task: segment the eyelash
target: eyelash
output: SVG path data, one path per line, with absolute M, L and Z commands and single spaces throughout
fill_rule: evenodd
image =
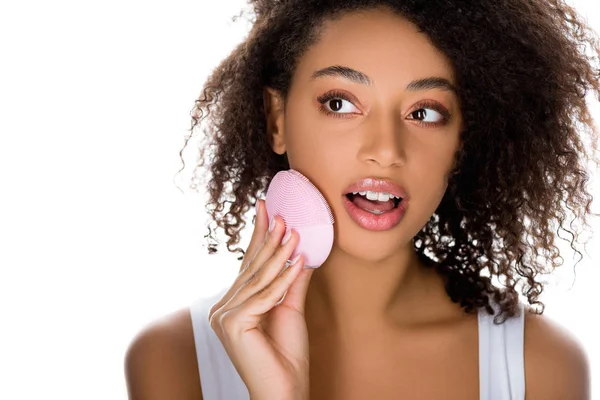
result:
M 424 126 L 440 126 L 446 124 L 450 119 L 452 115 L 449 111 L 435 102 L 425 100 L 419 103 L 418 103 L 415 109 L 410 113 L 412 114 L 422 109 L 426 109 L 427 108 L 432 109 L 437 112 L 443 117 L 442 121 L 436 123 L 420 121 L 421 120 L 413 120 L 417 123 Z M 346 94 L 340 91 L 332 91 L 316 98 L 321 105 L 319 111 L 329 116 L 337 118 L 347 118 L 345 113 L 338 113 L 329 111 L 325 105 L 328 102 L 335 99 L 340 99 L 348 101 L 352 103 L 352 99 Z

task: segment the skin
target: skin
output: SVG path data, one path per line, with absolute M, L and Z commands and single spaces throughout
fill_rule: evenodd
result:
M 441 201 L 447 186 L 447 175 L 453 164 L 454 155 L 460 145 L 459 134 L 462 122 L 459 100 L 454 92 L 443 88 L 409 91 L 406 86 L 413 80 L 431 77 L 443 78 L 455 85 L 453 71 L 445 58 L 414 25 L 388 12 L 378 10 L 349 15 L 338 21 L 326 25 L 321 38 L 301 59 L 293 78 L 285 109 L 282 98 L 273 90 L 267 89 L 268 126 L 273 151 L 287 154 L 290 166 L 307 176 L 323 194 L 330 206 L 335 219 L 335 237 L 332 251 L 328 259 L 313 275 L 307 296 L 307 313 L 329 328 L 345 331 L 367 326 L 379 328 L 384 325 L 409 325 L 422 320 L 424 310 L 439 319 L 440 314 L 419 306 L 426 293 L 443 302 L 444 294 L 441 278 L 424 269 L 417 258 L 412 245 L 412 238 L 427 222 Z M 348 216 L 343 204 L 344 189 L 364 176 L 391 180 L 401 185 L 410 196 L 403 219 L 395 228 L 382 232 L 370 231 L 360 227 Z M 339 76 L 326 76 L 311 80 L 314 72 L 329 66 L 346 66 L 370 76 L 371 84 L 358 83 Z M 328 111 L 336 110 L 336 115 L 325 115 L 317 98 L 332 91 L 342 91 L 350 100 L 328 100 L 324 105 Z M 448 120 L 434 107 L 421 105 L 425 101 L 432 102 L 450 113 Z M 459 311 L 447 301 L 443 312 Z
M 457 98 L 451 91 L 436 89 L 412 92 L 405 89 L 412 80 L 429 77 L 441 77 L 455 84 L 452 70 L 441 53 L 409 22 L 384 10 L 378 9 L 347 15 L 326 25 L 321 37 L 300 60 L 284 110 L 283 99 L 273 90 L 266 88 L 264 97 L 269 139 L 275 153 L 287 152 L 291 167 L 308 176 L 328 200 L 336 221 L 333 251 L 326 263 L 313 273 L 306 294 L 305 316 L 310 340 L 310 399 L 405 399 L 479 399 L 478 328 L 476 316 L 468 315 L 446 295 L 441 278 L 421 265 L 411 246 L 411 240 L 433 213 L 447 188 L 447 175 L 452 166 L 454 153 L 460 147 L 461 113 Z M 200 382 L 189 309 L 185 307 L 145 327 L 132 342 L 125 357 L 125 369 L 129 398 L 133 400 L 202 399 Z M 525 313 L 524 354 L 527 400 L 590 399 L 589 362 L 581 345 L 573 335 L 547 317 Z M 342 193 L 348 185 L 363 177 L 375 177 L 393 180 L 405 188 L 410 198 L 405 217 L 399 225 L 385 232 L 366 231 L 355 224 L 346 213 L 342 203 Z M 347 66 L 370 76 L 371 86 L 338 77 L 311 78 L 313 72 L 332 65 Z M 343 101 L 341 118 L 323 114 L 316 98 L 334 89 L 347 93 L 353 101 Z M 442 116 L 427 106 L 427 116 L 417 112 L 423 99 L 438 103 L 453 115 L 448 121 L 437 126 L 420 126 L 417 120 L 440 121 Z M 338 110 L 334 100 L 325 104 Z
M 411 328 L 453 319 L 455 332 L 459 321 L 471 327 L 476 321 L 473 316 L 465 316 L 459 306 L 451 302 L 445 293 L 442 278 L 421 265 L 412 246 L 412 239 L 428 220 L 439 204 L 447 188 L 447 177 L 460 144 L 459 136 L 462 120 L 457 94 L 446 88 L 408 91 L 407 86 L 414 80 L 433 77 L 442 78 L 455 86 L 452 68 L 445 58 L 413 24 L 387 12 L 377 10 L 349 15 L 338 21 L 326 25 L 321 38 L 302 58 L 297 67 L 285 106 L 282 98 L 273 90 L 266 90 L 269 133 L 273 150 L 280 154 L 286 152 L 291 166 L 309 178 L 327 199 L 335 219 L 335 237 L 332 251 L 326 262 L 313 274 L 307 294 L 306 315 L 312 349 L 311 358 L 320 360 L 311 371 L 311 380 L 319 382 L 323 398 L 332 398 L 336 392 L 343 398 L 361 392 L 340 382 L 362 382 L 359 370 L 370 364 L 375 381 L 394 382 L 380 356 L 394 351 L 401 358 L 408 349 L 394 344 L 416 343 Z M 349 217 L 343 205 L 344 189 L 362 177 L 374 177 L 392 180 L 404 187 L 409 197 L 404 218 L 395 228 L 381 232 L 373 232 L 360 227 Z M 347 66 L 368 76 L 369 83 L 359 83 L 337 75 L 311 79 L 316 71 L 330 66 Z M 469 361 L 467 387 L 477 388 L 475 346 L 459 346 Z M 358 347 L 374 334 L 382 346 L 374 346 L 357 358 L 346 350 Z M 348 99 L 328 100 L 322 105 L 317 98 L 333 91 L 343 92 Z M 336 382 L 326 371 L 336 370 L 340 386 L 334 390 L 325 381 Z M 386 385 L 389 396 L 399 387 Z M 471 388 L 460 395 L 473 396 L 475 392 Z M 414 374 L 406 374 L 414 382 Z

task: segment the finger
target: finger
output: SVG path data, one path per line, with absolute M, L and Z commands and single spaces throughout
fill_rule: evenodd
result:
M 248 267 L 249 276 L 254 273 L 271 258 L 280 246 L 283 238 L 291 229 L 286 229 L 285 222 L 280 216 L 276 215 L 273 218 L 274 227 L 273 225 L 272 231 L 267 233 L 266 240 L 255 256 L 251 261 Z
M 286 306 L 295 309 L 303 315 L 305 310 L 306 297 L 311 278 L 316 268 L 304 268 L 304 261 L 301 259 L 302 269 L 294 281 L 290 286 L 280 304 L 282 306 Z
M 250 243 L 247 249 L 240 267 L 240 273 L 232 285 L 219 301 L 213 305 L 209 311 L 208 319 L 210 319 L 213 313 L 229 301 L 239 289 L 257 269 L 249 270 L 249 267 L 258 251 L 263 249 L 264 240 L 268 232 L 268 221 L 264 199 L 263 200 L 257 200 L 257 215 L 255 227 Z M 276 226 L 273 232 L 271 232 L 272 239 L 271 244 L 265 251 L 273 253 L 283 234 L 282 230 L 280 226 Z M 277 225 L 281 225 L 281 220 L 280 218 Z
M 282 272 L 285 268 L 286 262 L 291 255 L 299 240 L 298 234 L 292 229 L 290 232 L 290 240 L 285 244 L 281 244 L 270 258 L 244 283 L 230 300 L 224 307 L 233 308 L 244 302 L 252 296 L 268 287 Z
M 274 224 L 272 232 L 267 232 L 266 242 L 261 243 L 257 253 L 252 259 L 248 257 L 249 253 L 244 256 L 245 259 L 249 258 L 245 266 L 243 261 L 239 273 L 234 282 L 222 299 L 222 300 L 215 304 L 211 310 L 216 309 L 223 304 L 233 296 L 247 280 L 251 278 L 264 263 L 270 258 L 280 245 L 285 233 L 285 224 L 282 218 L 278 216 L 273 217 Z
M 275 216 L 275 224 L 267 239 L 267 242 L 260 248 L 256 257 L 251 261 L 249 266 L 242 271 L 236 278 L 234 282 L 223 297 L 210 308 L 208 316 L 209 320 L 214 312 L 225 306 L 233 297 L 237 296 L 239 291 L 245 286 L 251 284 L 255 285 L 260 284 L 260 289 L 270 282 L 276 275 L 269 278 L 267 283 L 264 281 L 258 282 L 259 276 L 259 271 L 276 253 L 280 255 L 282 251 L 289 253 L 284 256 L 279 255 L 275 258 L 280 261 L 283 256 L 284 260 L 276 263 L 280 268 L 275 272 L 279 273 L 283 265 L 292 252 L 298 241 L 298 234 L 290 230 L 292 234 L 289 245 L 293 247 L 288 250 L 288 246 L 282 246 L 281 244 L 284 234 L 285 229 L 283 220 L 279 216 Z M 243 297 L 242 300 L 248 299 L 250 294 Z M 282 249 L 277 253 L 278 249 Z
M 257 199 L 257 210 L 255 224 L 252 236 L 240 267 L 240 271 L 246 267 L 248 263 L 252 260 L 259 249 L 264 242 L 268 229 L 268 225 L 269 223 L 266 211 L 266 206 L 263 200 Z
M 224 307 L 216 313 L 210 325 L 218 323 L 221 329 L 227 332 L 227 335 L 233 336 L 238 335 L 246 331 L 257 327 L 263 315 L 270 311 L 294 281 L 302 269 L 302 264 L 297 263 L 292 265 L 284 271 L 269 285 L 262 290 L 254 294 L 249 299 L 236 307 L 232 308 Z M 213 320 L 217 317 L 217 321 Z

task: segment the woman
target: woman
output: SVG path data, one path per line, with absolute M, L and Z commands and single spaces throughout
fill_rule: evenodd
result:
M 580 134 L 589 133 L 594 145 L 598 139 L 583 96 L 589 89 L 599 95 L 598 72 L 591 63 L 600 52 L 594 35 L 569 6 L 558 0 L 449 1 L 387 0 L 259 0 L 251 1 L 257 16 L 248 38 L 211 74 L 197 103 L 193 126 L 206 120 L 207 143 L 203 150 L 214 150 L 214 158 L 201 153 L 201 166 L 210 166 L 209 189 L 212 221 L 228 235 L 227 249 L 244 254 L 237 280 L 216 298 L 203 300 L 145 328 L 132 343 L 125 362 L 130 399 L 466 399 L 590 399 L 589 363 L 581 346 L 571 334 L 544 317 L 539 274 L 551 272 L 560 262 L 554 231 L 565 228 L 566 208 L 583 221 L 591 214 L 585 162 L 593 159 Z M 277 172 L 293 168 L 308 177 L 327 199 L 335 219 L 333 249 L 319 269 L 304 269 L 302 258 L 285 270 L 284 266 L 298 241 L 297 232 L 283 239 L 285 227 L 281 217 L 269 228 L 263 200 L 258 200 L 254 232 L 247 251 L 236 248 L 246 213 Z M 374 226 L 347 213 L 349 202 L 373 215 L 390 213 L 403 206 L 402 217 Z M 402 201 L 367 198 L 356 191 L 396 194 Z M 592 55 L 584 53 L 580 44 L 591 44 Z M 519 301 L 518 293 L 527 298 L 529 307 Z M 210 228 L 211 251 L 216 245 Z

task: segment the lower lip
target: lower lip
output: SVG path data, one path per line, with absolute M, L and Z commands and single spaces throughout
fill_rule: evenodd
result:
M 344 195 L 343 198 L 345 208 L 352 219 L 362 228 L 374 231 L 385 231 L 393 228 L 399 224 L 405 212 L 405 200 L 402 200 L 396 208 L 382 214 L 377 215 L 359 208 Z

